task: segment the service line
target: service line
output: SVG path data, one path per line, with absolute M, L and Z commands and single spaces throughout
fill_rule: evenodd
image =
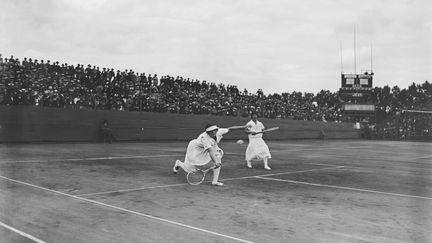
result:
M 330 188 L 347 190 L 354 191 L 379 194 L 395 196 L 404 197 L 414 198 L 421 199 L 432 200 L 432 198 L 431 197 L 427 197 L 411 195 L 394 193 L 372 190 L 356 188 L 340 186 L 329 185 L 316 183 L 311 183 L 293 180 L 288 180 L 275 178 L 271 178 L 260 176 L 256 176 L 255 178 L 266 180 L 276 181 L 283 182 L 298 184 L 306 185 L 310 186 L 325 187 Z
M 170 157 L 179 156 L 174 154 L 170 155 L 165 154 L 163 155 L 149 155 L 129 156 L 117 156 L 99 157 L 79 158 L 64 158 L 52 159 L 42 160 L 44 159 L 36 160 L 16 160 L 4 161 L 0 161 L 0 164 L 13 163 L 34 163 L 51 162 L 55 162 L 76 161 L 89 161 L 106 160 L 127 159 L 132 159 L 151 158 L 166 157 Z
M 125 189 L 114 190 L 91 193 L 88 193 L 76 195 L 74 195 L 80 197 L 87 196 L 100 195 L 116 193 L 130 192 L 144 190 L 160 188 L 164 188 L 189 185 L 187 184 L 189 183 L 180 183 L 176 184 L 172 184 L 155 186 L 144 187 Z M 345 166 L 332 166 L 334 167 L 330 167 L 315 169 L 304 170 L 298 171 L 293 171 L 277 173 L 269 174 L 265 174 L 249 176 L 232 178 L 222 179 L 219 181 L 241 180 L 244 179 L 257 178 L 255 177 L 267 176 L 282 175 L 289 174 L 302 173 L 306 172 L 317 171 L 333 169 L 343 168 Z

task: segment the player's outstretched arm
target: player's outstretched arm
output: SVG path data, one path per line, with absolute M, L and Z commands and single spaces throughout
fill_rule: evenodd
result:
M 242 126 L 233 126 L 226 128 L 229 130 L 233 130 L 244 129 L 248 126 L 244 125 Z

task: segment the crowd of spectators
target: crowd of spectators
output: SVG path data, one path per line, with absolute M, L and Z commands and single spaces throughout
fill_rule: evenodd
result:
M 220 84 L 177 76 L 173 77 L 166 75 L 160 77 L 156 74 L 139 73 L 129 69 L 123 71 L 81 64 L 77 65 L 26 58 L 21 61 L 14 57 L 4 57 L 0 56 L 0 104 L 7 105 L 31 105 L 63 108 L 68 107 L 83 109 L 98 109 L 134 111 L 165 112 L 187 114 L 208 114 L 228 116 L 249 116 L 252 112 L 256 112 L 262 117 L 270 118 L 321 121 L 343 121 L 341 106 L 343 102 L 338 93 L 324 90 L 316 94 L 299 92 L 266 94 L 260 89 L 252 93 L 245 89 L 241 90 L 235 85 Z M 395 115 L 403 109 L 432 109 L 432 85 L 428 81 L 419 85 L 414 83 L 406 89 L 401 89 L 397 86 L 392 88 L 388 86 L 373 88 L 370 102 L 376 104 L 377 114 L 383 114 L 382 121 Z
M 261 117 L 272 118 L 290 118 L 300 120 L 316 120 L 339 121 L 341 116 L 340 107 L 336 93 L 322 91 L 318 94 L 297 92 L 265 95 L 261 89 L 252 94 L 245 89 L 241 90 L 234 85 L 217 84 L 188 78 L 165 76 L 159 77 L 155 74 L 138 73 L 132 70 L 116 71 L 111 68 L 100 68 L 95 66 L 79 64 L 75 66 L 70 64 L 25 58 L 21 61 L 15 57 L 5 58 L 0 56 L 0 103 L 6 105 L 31 105 L 63 108 L 68 107 L 132 111 L 165 112 L 187 114 L 208 114 L 230 116 L 248 116 L 253 112 L 257 112 Z
M 427 111 L 421 111 L 417 112 L 409 111 L 404 111 L 390 118 L 378 125 L 373 127 L 371 135 L 377 138 L 396 140 L 402 140 L 423 139 L 432 140 L 432 113 Z
M 432 139 L 432 84 L 427 81 L 422 84 L 417 84 L 413 83 L 406 89 L 400 89 L 397 85 L 392 88 L 388 86 L 381 87 L 376 87 L 373 91 L 372 99 L 375 104 L 379 118 L 375 126 L 372 126 L 371 132 L 371 136 L 378 138 L 399 140 L 416 139 Z

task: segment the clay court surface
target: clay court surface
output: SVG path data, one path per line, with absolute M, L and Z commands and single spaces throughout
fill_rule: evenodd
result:
M 0 144 L 0 242 L 432 242 L 432 144 L 419 142 L 371 141 L 354 140 L 300 140 L 296 141 L 268 141 L 273 158 L 270 163 L 273 171 L 264 171 L 261 163 L 255 163 L 253 169 L 246 169 L 244 159 L 245 144 L 239 145 L 232 141 L 222 141 L 220 146 L 225 152 L 221 176 L 225 187 L 215 187 L 206 182 L 198 186 L 187 185 L 184 172 L 173 176 L 172 167 L 176 159 L 183 159 L 187 142 L 133 143 L 96 144 L 92 143 L 46 144 Z

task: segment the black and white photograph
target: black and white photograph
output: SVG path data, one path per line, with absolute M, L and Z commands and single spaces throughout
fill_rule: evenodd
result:
M 432 241 L 432 2 L 427 0 L 156 0 L 0 0 L 0 243 L 146 243 L 237 242 L 362 243 L 366 242 L 425 243 Z

